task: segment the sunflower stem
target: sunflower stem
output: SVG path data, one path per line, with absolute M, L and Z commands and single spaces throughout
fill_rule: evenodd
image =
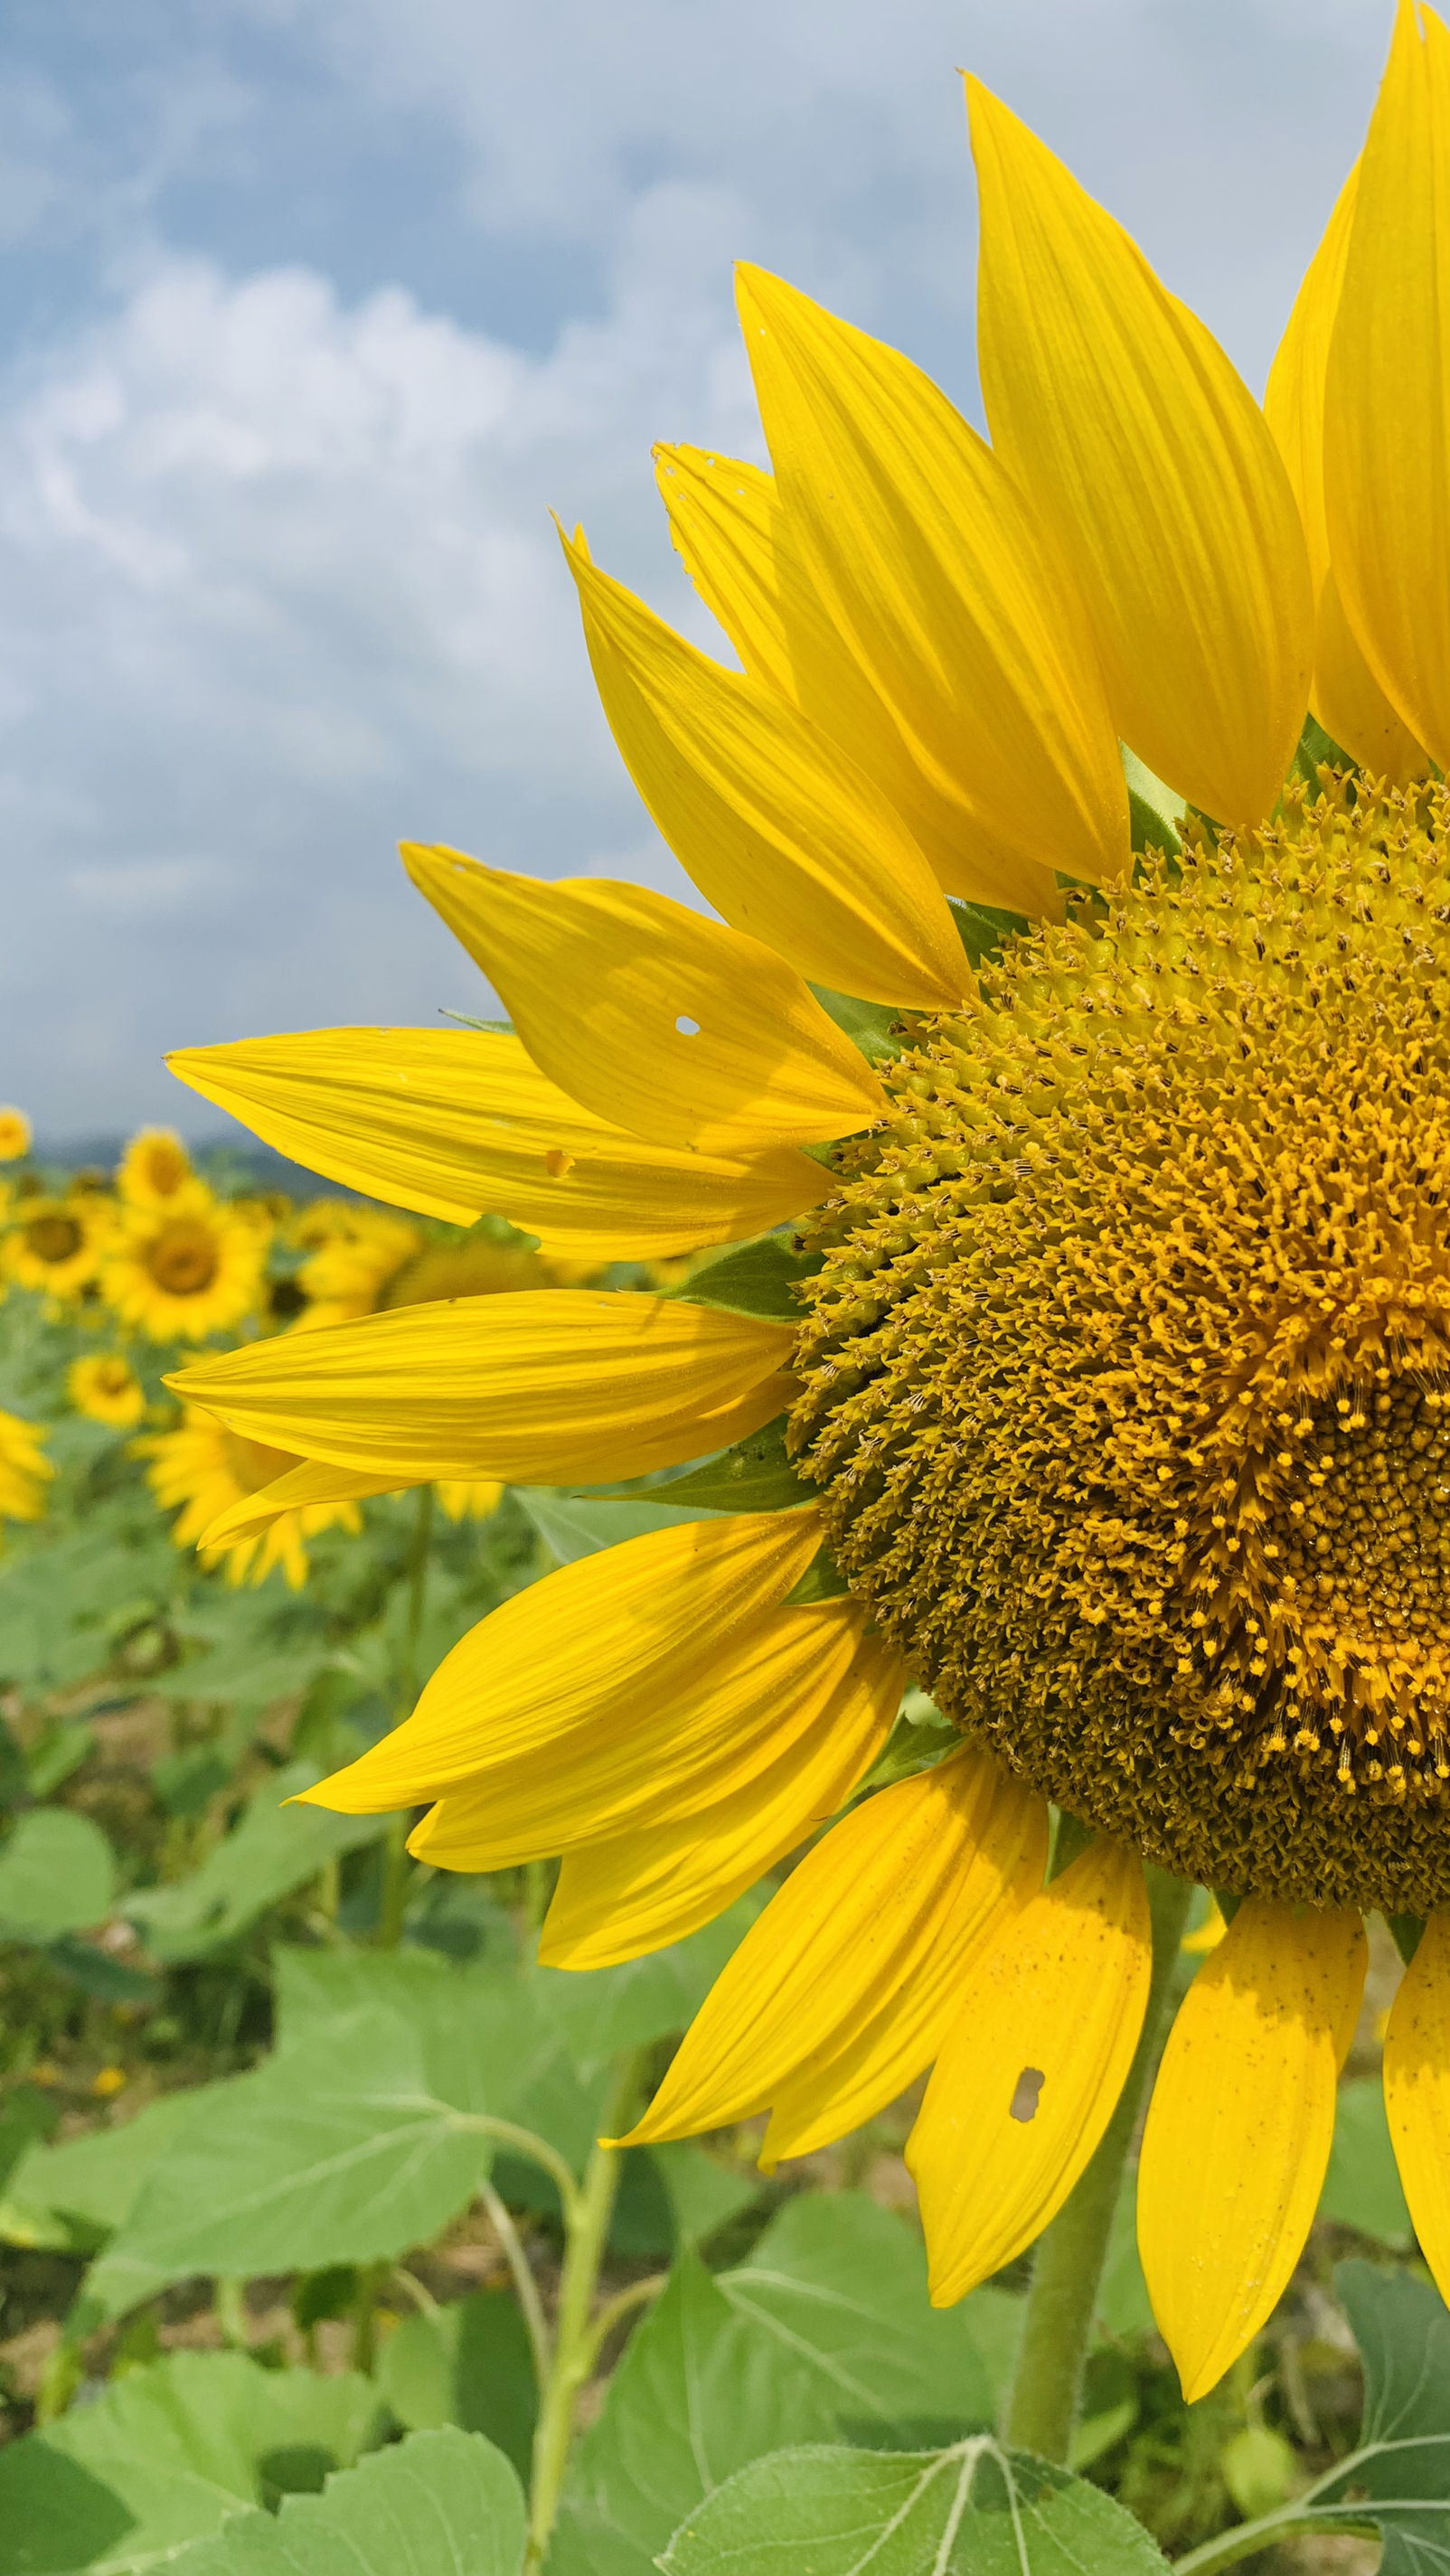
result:
M 404 1565 L 407 1605 L 397 1677 L 397 1718 L 400 1723 L 412 1713 L 421 1691 L 421 1652 L 436 1491 L 431 1483 L 418 1487 L 413 1531 Z M 401 1941 L 412 1874 L 406 1849 L 411 1820 L 406 1813 L 389 1820 L 384 1846 L 382 1891 L 376 1941 L 381 1948 L 396 1948 Z
M 571 2212 L 566 2208 L 566 2243 L 555 2326 L 552 2366 L 543 2389 L 534 2445 L 526 2576 L 541 2568 L 556 2519 L 579 2397 L 597 2359 L 598 2333 L 591 2319 L 619 2178 L 621 2153 L 595 2144 Z M 605 2133 L 616 2135 L 633 2123 L 645 2064 L 643 2052 L 631 2052 L 617 2063 L 604 2116 Z
M 1172 1978 L 1193 1892 L 1188 1884 L 1150 1866 L 1147 1875 L 1153 1931 L 1153 1963 L 1149 1997 L 1138 2047 L 1116 2109 L 1097 2149 L 1064 2206 L 1039 2242 L 1008 2413 L 1008 2437 L 1013 2445 L 1065 2464 L 1080 2402 L 1084 2368 L 1098 2292 L 1126 2166 L 1149 2081 L 1160 2050 L 1171 2003 Z

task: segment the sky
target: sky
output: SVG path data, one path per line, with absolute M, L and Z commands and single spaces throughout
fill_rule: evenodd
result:
M 551 510 L 585 525 L 596 559 L 727 660 L 669 547 L 649 457 L 661 437 L 764 460 L 731 304 L 731 262 L 756 260 L 914 356 L 980 426 L 973 349 L 975 202 L 958 65 L 971 68 L 1027 120 L 1132 231 L 1168 285 L 1204 315 L 1256 391 L 1370 110 L 1392 22 L 1390 0 L 673 0 L 57 0 L 7 0 L 0 24 L 0 1089 L 54 1145 L 160 1118 L 203 1138 L 220 1124 L 161 1064 L 165 1048 L 352 1021 L 438 1024 L 438 1012 L 488 1009 L 480 977 L 401 874 L 397 840 L 441 841 L 511 870 L 636 878 L 694 899 L 635 795 L 598 711 Z

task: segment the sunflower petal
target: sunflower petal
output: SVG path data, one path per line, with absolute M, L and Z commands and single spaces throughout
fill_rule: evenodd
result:
M 523 1755 L 546 1764 L 584 1751 L 595 1728 L 618 1733 L 629 1714 L 644 1728 L 669 1710 L 707 1703 L 721 1666 L 750 1656 L 752 1629 L 778 1608 L 820 1545 L 819 1513 L 741 1516 L 658 1531 L 567 1565 L 509 1600 L 467 1634 L 434 1673 L 411 1717 L 361 1758 L 305 1793 L 307 1801 L 346 1813 L 368 1813 L 435 1800 L 476 1777 L 482 1754 L 502 1763 Z
M 1450 2015 L 1450 1911 L 1432 1911 L 1392 2005 L 1385 2040 L 1383 2079 L 1389 2125 L 1400 2175 L 1418 2243 L 1443 2298 L 1450 2289 Z
M 765 942 L 811 979 L 866 999 L 931 1007 L 960 1001 L 965 985 L 963 953 L 931 869 L 877 784 L 771 687 L 709 661 L 566 540 L 566 552 L 579 589 L 590 658 L 604 710 L 630 773 L 661 833 L 707 900 L 735 927 Z
M 1034 914 L 1058 912 L 1060 902 L 1053 870 L 1034 854 L 1015 853 L 1005 874 L 1003 860 L 973 845 L 959 796 L 943 792 L 916 758 L 870 674 L 830 615 L 806 567 L 772 477 L 754 466 L 684 447 L 657 448 L 657 474 L 674 541 L 699 594 L 721 624 L 749 674 L 774 688 L 852 757 L 888 799 L 949 893 Z
M 866 676 L 901 746 L 890 775 L 899 780 L 902 758 L 926 780 L 937 814 L 924 842 L 951 890 L 1014 909 L 1059 908 L 1046 869 L 1094 879 L 1116 872 L 1127 859 L 1128 807 L 1117 746 L 1080 597 L 998 459 L 931 382 L 903 356 L 837 319 L 766 271 L 740 269 L 736 299 L 787 526 L 837 633 Z M 872 747 L 888 738 L 878 718 Z
M 753 938 L 701 917 L 649 888 L 603 880 L 546 882 L 491 869 L 450 850 L 403 845 L 408 873 L 495 984 L 532 1060 L 576 1101 L 651 1141 L 730 1154 L 803 1141 L 824 1141 L 874 1122 L 885 1104 L 879 1084 L 859 1052 L 827 1016 L 791 965 Z
M 1318 605 L 1311 708 L 1332 739 L 1373 770 L 1400 782 L 1425 772 L 1428 759 L 1378 685 L 1345 618 L 1332 571 L 1324 495 L 1324 398 L 1329 346 L 1342 285 L 1358 182 L 1358 163 L 1346 181 L 1301 287 L 1269 376 L 1263 408 L 1298 502 Z
M 1330 550 L 1344 613 L 1382 690 L 1441 766 L 1450 761 L 1450 457 L 1444 432 L 1450 401 L 1450 37 L 1432 9 L 1423 9 L 1423 35 L 1409 0 L 1401 0 L 1388 65 L 1362 159 L 1342 284 L 1328 355 L 1324 420 L 1324 488 Z
M 494 1032 L 359 1027 L 256 1039 L 174 1053 L 166 1059 L 172 1072 L 282 1153 L 327 1177 L 387 1202 L 466 1224 L 482 1213 L 499 1214 L 538 1237 L 543 1250 L 578 1259 L 656 1258 L 765 1232 L 817 1203 L 831 1185 L 820 1166 L 790 1147 L 775 1146 L 748 1158 L 710 1158 L 689 1147 L 650 1145 L 583 1107 L 537 1069 L 518 1037 Z
M 579 1969 L 616 1964 L 679 1940 L 712 1919 L 843 1805 L 887 1738 L 900 1704 L 904 1669 L 887 1648 L 868 1640 L 804 1729 L 767 1767 L 702 1812 L 674 1817 L 567 1850 L 539 1949 L 546 1964 Z M 421 1857 L 443 1857 L 414 1839 Z
M 1237 1910 L 1224 1940 L 1200 1968 L 1172 2027 L 1154 2090 L 1138 2170 L 1138 2239 L 1154 2312 L 1190 2403 L 1208 2392 L 1259 2332 L 1289 2281 L 1317 2207 L 1332 2140 L 1339 2045 L 1362 1991 L 1368 1951 L 1360 1917 L 1250 1898 Z
M 1098 2144 L 1128 2073 L 1144 2015 L 1151 1969 L 1151 1926 L 1141 1864 L 1136 1854 L 1099 1839 L 1019 1915 L 984 1957 L 943 2045 L 905 2155 L 920 2195 L 934 2305 L 951 2305 L 1030 2245 L 1061 2207 Z
M 1043 1804 L 984 1756 L 963 1750 L 927 1773 L 873 1796 L 832 1829 L 790 1876 L 713 1987 L 633 2139 L 640 2141 L 683 2136 L 752 2114 L 774 2102 L 789 2106 L 773 2154 L 805 2152 L 801 2142 L 836 2138 L 891 2100 L 931 2061 L 976 1952 L 1040 1885 L 1047 1850 Z
M 1313 636 L 1313 603 L 1303 536 L 1288 479 L 1259 409 L 1211 334 L 1161 286 L 1134 243 L 1036 138 L 974 79 L 967 84 L 981 199 L 978 335 L 982 385 L 994 446 L 1057 536 L 1088 600 L 1118 731 L 1159 776 L 1220 820 L 1253 826 L 1273 808 L 1302 728 Z
M 576 1846 L 696 1815 L 747 1786 L 815 1723 L 857 1657 L 864 1618 L 862 1607 L 848 1599 L 774 1611 L 734 1639 L 689 1686 L 660 1704 L 603 1695 L 576 1743 L 555 1733 L 501 1756 L 487 1732 L 480 1733 L 475 1767 L 418 1828 L 413 1847 L 418 1856 L 441 1866 L 489 1872 Z
M 552 1290 L 505 1293 L 394 1309 L 302 1335 L 285 1335 L 202 1360 L 166 1381 L 234 1430 L 283 1450 L 405 1484 L 445 1479 L 539 1483 L 598 1482 L 640 1475 L 729 1445 L 772 1420 L 790 1399 L 791 1327 L 693 1304 L 622 1291 Z
M 268 1529 L 279 1516 L 296 1509 L 370 1497 L 401 1490 L 398 1479 L 306 1459 L 251 1495 L 244 1496 L 216 1516 L 201 1532 L 196 1543 L 203 1550 L 236 1543 Z

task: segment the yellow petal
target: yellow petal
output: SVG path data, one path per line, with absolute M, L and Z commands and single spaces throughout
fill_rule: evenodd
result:
M 411 1717 L 366 1754 L 306 1794 L 308 1801 L 347 1813 L 369 1813 L 434 1800 L 476 1775 L 482 1755 L 504 1760 L 528 1753 L 544 1764 L 572 1758 L 592 1727 L 616 1726 L 631 1709 L 642 1727 L 666 1710 L 706 1698 L 720 1663 L 748 1650 L 751 1628 L 777 1608 L 803 1573 L 820 1542 L 819 1513 L 811 1511 L 737 1516 L 658 1531 L 570 1564 L 510 1599 L 466 1635 L 436 1670 Z
M 893 2099 L 930 2061 L 960 2000 L 962 1980 L 981 1944 L 1040 1887 L 1047 1849 L 1043 1803 L 984 1756 L 963 1749 L 932 1771 L 873 1796 L 835 1827 L 793 1872 L 713 1987 L 634 2137 L 639 2140 L 679 2137 L 748 2116 L 777 2102 L 791 2106 L 773 2153 L 794 2153 L 844 2133 Z
M 292 1510 L 401 1491 L 397 1477 L 364 1472 L 320 1461 L 304 1460 L 270 1483 L 229 1506 L 202 1530 L 195 1543 L 202 1550 L 233 1544 L 269 1528 L 278 1517 Z
M 702 893 L 731 924 L 763 941 L 815 981 L 869 999 L 930 1007 L 953 1004 L 964 991 L 963 953 L 931 869 L 881 790 L 844 752 L 764 683 L 725 669 L 698 652 L 566 540 L 566 552 L 579 589 L 592 667 L 607 718 L 635 784 L 662 834 Z
M 802 1141 L 823 1141 L 875 1122 L 884 1105 L 880 1086 L 859 1052 L 827 1016 L 794 969 L 761 942 L 690 912 L 652 889 L 604 880 L 543 881 L 490 869 L 451 850 L 403 845 L 408 872 L 496 986 L 531 1058 L 549 1078 L 595 1113 L 657 1142 L 729 1154 Z
M 1090 2159 L 1115 2106 L 1135 2050 L 1146 2004 L 1151 1967 L 1151 1923 L 1138 1855 L 1099 1839 L 1012 1922 L 978 1965 L 939 2056 L 905 2154 L 920 2195 L 934 2305 L 951 2305 L 1025 2249 L 1057 2213 Z
M 1250 1898 L 1235 1913 L 1226 1937 L 1198 1972 L 1172 2028 L 1155 2086 L 1138 2170 L 1138 2239 L 1154 2312 L 1190 2403 L 1210 2391 L 1266 2322 L 1290 2278 L 1318 2204 L 1333 2135 L 1339 2043 L 1362 1994 L 1368 1947 L 1359 1916 Z
M 868 679 L 910 764 L 926 780 L 938 816 L 923 841 L 949 888 L 1014 909 L 1057 908 L 1047 871 L 1097 879 L 1120 870 L 1127 858 L 1128 810 L 1116 739 L 1079 593 L 998 460 L 930 381 L 903 356 L 835 318 L 775 277 L 748 267 L 737 274 L 740 317 L 787 526 L 834 628 Z M 860 756 L 875 776 L 879 724 Z
M 807 1607 L 779 1608 L 735 1636 L 688 1685 L 653 1703 L 603 1693 L 575 1735 L 561 1733 L 550 1712 L 541 1712 L 538 1736 L 504 1755 L 485 1732 L 479 1735 L 475 1767 L 419 1827 L 412 1847 L 419 1857 L 441 1866 L 489 1872 L 652 1825 L 691 1817 L 745 1787 L 813 1725 L 856 1659 L 865 1615 L 860 1604 L 844 1599 Z
M 538 1237 L 543 1250 L 582 1260 L 650 1259 L 765 1232 L 817 1203 L 831 1185 L 821 1167 L 791 1147 L 774 1146 L 748 1158 L 709 1157 L 692 1148 L 648 1144 L 582 1106 L 540 1072 L 517 1037 L 499 1033 L 361 1027 L 262 1038 L 175 1053 L 166 1059 L 173 1073 L 289 1158 L 375 1198 L 466 1225 L 481 1213 L 499 1214 Z
M 982 388 L 995 448 L 1057 535 L 1088 599 L 1118 731 L 1157 775 L 1220 820 L 1251 826 L 1271 811 L 1297 744 L 1307 699 L 1314 610 L 1304 542 L 1290 484 L 1259 409 L 1213 337 L 1159 282 L 1133 242 L 1032 134 L 975 80 L 967 82 L 981 199 L 978 334 Z
M 1391 2007 L 1385 2039 L 1383 2079 L 1389 2125 L 1400 2175 L 1418 2243 L 1443 2298 L 1450 2289 L 1450 1913 L 1439 1908 L 1430 1915 Z
M 771 476 L 750 465 L 686 447 L 657 448 L 657 477 L 670 517 L 672 536 L 696 587 L 723 627 L 749 674 L 775 689 L 850 755 L 887 799 L 927 858 L 946 892 L 1034 914 L 1060 911 L 1053 869 L 1039 856 L 1016 852 L 1007 860 L 972 841 L 959 794 L 946 793 L 919 762 L 868 671 L 831 615 L 812 580 Z
M 618 1837 L 567 1850 L 541 1941 L 540 1956 L 551 1965 L 580 1969 L 619 1963 L 683 1938 L 719 1913 L 840 1808 L 869 1768 L 894 1723 L 904 1685 L 901 1663 L 877 1641 L 868 1640 L 807 1729 L 767 1767 L 723 1800 L 692 1816 L 676 1816 Z
M 1423 10 L 1423 37 L 1409 0 L 1401 0 L 1390 57 L 1364 151 L 1328 360 L 1324 424 L 1324 484 L 1330 551 L 1345 615 L 1381 688 L 1407 725 L 1443 767 L 1450 759 L 1450 457 L 1444 429 L 1450 406 L 1450 38 L 1432 9 Z
M 1269 376 L 1263 408 L 1298 502 L 1318 608 L 1310 707 L 1333 740 L 1374 771 L 1401 782 L 1426 771 L 1427 757 L 1380 689 L 1346 621 L 1332 572 L 1324 495 L 1324 396 L 1329 347 L 1343 279 L 1358 181 L 1358 164 L 1354 165 L 1304 279 Z
M 505 1293 L 395 1309 L 303 1335 L 285 1335 L 201 1360 L 166 1381 L 236 1431 L 297 1454 L 406 1484 L 446 1479 L 560 1484 L 637 1476 L 730 1445 L 775 1417 L 795 1390 L 786 1370 L 793 1338 L 791 1327 L 632 1292 L 553 1290 Z

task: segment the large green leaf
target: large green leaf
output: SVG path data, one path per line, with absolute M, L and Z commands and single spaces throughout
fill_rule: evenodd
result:
M 178 1885 L 138 1891 L 124 1899 L 124 1910 L 156 1957 L 168 1963 L 204 1958 L 239 1936 L 263 1911 L 315 1877 L 327 1861 L 378 1838 L 388 1819 L 375 1816 L 343 1816 L 318 1808 L 284 1803 L 323 1776 L 317 1765 L 298 1761 L 278 1771 L 253 1795 L 236 1827 L 210 1851 L 198 1870 Z
M 122 1513 L 92 1514 L 86 1526 L 57 1534 L 0 1562 L 0 1676 L 34 1692 L 66 1690 L 106 1666 L 114 1649 L 116 1621 L 164 1603 L 184 1576 L 164 1523 L 150 1510 L 140 1520 L 131 1505 Z
M 1320 2215 L 1354 2228 L 1395 2251 L 1407 2250 L 1412 2241 L 1411 2219 L 1398 2172 L 1386 2114 L 1382 2083 L 1377 2076 L 1344 2084 L 1338 2098 L 1333 2145 L 1320 2204 Z
M 765 1902 L 763 1892 L 751 1891 L 699 1931 L 670 1947 L 611 1968 L 581 1971 L 536 1967 L 531 1980 L 535 2004 L 562 2036 L 582 2070 L 626 2050 L 641 2047 L 685 2029 Z
M 378 2367 L 379 2388 L 398 2420 L 411 2431 L 450 2425 L 488 2435 L 525 2479 L 529 2474 L 537 2406 L 537 2387 L 531 2349 L 519 2307 L 502 2291 L 478 2293 L 404 2320 L 384 2341 Z
M 0 2202 L 0 2238 L 19 2245 L 70 2247 L 94 2243 L 96 2237 L 120 2226 L 129 2214 L 147 2178 L 182 2126 L 203 2109 L 211 2088 L 201 2087 L 164 2096 L 115 2128 L 103 2128 L 56 2145 L 37 2144 L 15 2164 Z
M 115 1864 L 109 1841 L 90 1818 L 63 1808 L 42 1808 L 21 1814 L 0 1854 L 0 1940 L 46 1942 L 65 1933 L 88 1928 L 103 1920 L 111 1909 L 115 1887 Z
M 867 2444 L 908 2441 L 926 2422 L 954 2432 L 993 2413 L 991 2385 L 963 2312 L 930 2309 L 920 2240 L 898 2219 L 862 2196 L 825 2195 L 788 2203 L 745 2266 L 713 2280 L 695 2258 L 684 2258 L 655 2310 L 635 2332 L 609 2390 L 603 2414 L 578 2446 L 550 2566 L 552 2576 L 645 2576 L 670 2533 L 701 2500 L 742 2466 L 785 2443 L 849 2438 Z
M 69 2576 L 74 2569 L 139 2569 L 190 2540 L 212 2533 L 242 2507 L 265 2504 L 288 2486 L 318 2485 L 328 2468 L 347 2466 L 375 2436 L 379 2421 L 379 2394 L 365 2378 L 262 2369 L 242 2355 L 182 2353 L 116 2381 L 95 2402 L 0 2450 L 0 2576 Z
M 936 2453 L 882 2455 L 823 2448 L 788 2449 L 746 2467 L 690 2514 L 657 2564 L 671 2576 L 805 2576 L 935 2576 L 1162 2576 L 1167 2564 L 1146 2531 L 1102 2491 L 1027 2454 L 1007 2452 L 985 2434 Z
M 215 2539 L 197 2544 L 171 2563 L 176 2576 L 518 2576 L 525 2543 L 525 2505 L 519 2482 L 509 2462 L 481 2436 L 451 2429 L 422 2432 L 328 2481 L 321 2495 L 290 2495 L 277 2515 L 249 2514 L 230 2521 Z

